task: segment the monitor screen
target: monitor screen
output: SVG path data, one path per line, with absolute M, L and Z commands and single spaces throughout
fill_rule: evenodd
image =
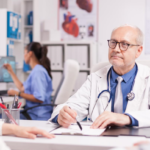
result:
M 3 67 L 3 65 L 8 63 L 9 64 L 11 65 L 14 72 L 16 73 L 16 66 L 15 57 L 13 56 L 9 56 L 7 57 L 0 57 L 0 82 L 13 82 L 13 81 L 10 75 L 7 70 Z

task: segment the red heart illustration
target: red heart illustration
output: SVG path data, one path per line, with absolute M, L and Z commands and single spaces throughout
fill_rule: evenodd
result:
M 86 12 L 91 12 L 93 8 L 93 4 L 91 0 L 76 0 L 77 5 L 82 9 L 88 11 Z
M 69 17 L 71 17 L 70 13 L 67 14 L 69 15 L 67 15 L 65 20 L 62 25 L 63 28 L 65 32 L 74 36 L 75 37 L 77 37 L 79 34 L 79 27 L 76 21 L 78 20 L 76 19 L 72 19 L 74 18 L 69 19 Z M 70 20 L 72 21 L 69 21 Z

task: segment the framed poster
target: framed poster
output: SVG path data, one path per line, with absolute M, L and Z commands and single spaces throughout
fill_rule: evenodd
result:
M 88 40 L 97 41 L 98 23 L 98 1 L 96 0 L 59 0 L 59 28 L 61 32 L 61 36 L 62 40 L 79 40 L 84 39 Z
M 146 5 L 146 9 L 145 24 L 145 54 L 150 54 L 150 1 L 148 0 L 146 0 L 146 4 L 145 7 Z

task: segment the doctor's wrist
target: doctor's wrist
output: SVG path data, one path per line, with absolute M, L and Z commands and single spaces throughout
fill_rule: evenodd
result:
M 132 120 L 131 119 L 128 115 L 124 114 L 125 124 L 126 125 L 131 125 L 132 124 Z

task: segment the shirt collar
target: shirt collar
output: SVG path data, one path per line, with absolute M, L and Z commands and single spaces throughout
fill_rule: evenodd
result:
M 135 64 L 132 70 L 131 70 L 127 73 L 120 77 L 124 78 L 123 79 L 123 81 L 128 82 L 129 79 L 133 76 L 134 76 L 137 68 L 136 69 L 136 64 Z M 114 71 L 113 67 L 111 67 L 111 76 L 114 83 L 116 79 L 119 75 Z

